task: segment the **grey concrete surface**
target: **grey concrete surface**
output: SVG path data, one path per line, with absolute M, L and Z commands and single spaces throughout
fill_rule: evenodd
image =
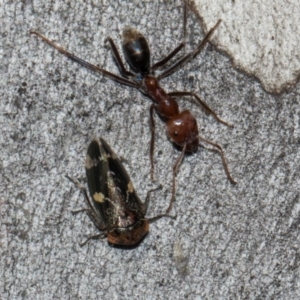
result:
M 197 153 L 185 157 L 177 178 L 178 187 L 173 212 L 177 214 L 177 220 L 163 219 L 151 225 L 150 233 L 137 249 L 124 251 L 110 247 L 106 241 L 93 241 L 81 249 L 78 244 L 97 230 L 85 214 L 73 216 L 72 210 L 85 207 L 83 197 L 78 189 L 65 178 L 66 173 L 85 184 L 84 159 L 89 141 L 96 136 L 104 137 L 119 156 L 123 158 L 140 197 L 144 199 L 147 191 L 161 183 L 164 189 L 156 193 L 149 210 L 149 216 L 162 212 L 170 199 L 172 168 L 179 153 L 166 138 L 164 122 L 157 117 L 155 160 L 156 183 L 150 181 L 149 143 L 150 139 L 149 112 L 151 101 L 136 90 L 116 84 L 73 63 L 34 36 L 29 36 L 29 30 L 35 29 L 82 58 L 118 73 L 109 48 L 103 42 L 109 34 L 120 48 L 120 37 L 123 27 L 130 26 L 137 28 L 147 36 L 152 51 L 153 61 L 157 61 L 182 40 L 182 1 L 101 1 L 65 2 L 5 1 L 0 7 L 0 60 L 0 116 L 1 132 L 0 213 L 0 291 L 1 299 L 300 299 L 299 266 L 299 201 L 299 113 L 299 86 L 290 92 L 277 95 L 267 94 L 257 80 L 234 69 L 229 58 L 211 43 L 192 61 L 181 70 L 161 82 L 167 91 L 191 90 L 196 92 L 223 118 L 236 126 L 232 129 L 219 124 L 199 107 L 183 99 L 179 101 L 181 109 L 190 109 L 196 116 L 202 136 L 219 143 L 224 149 L 231 173 L 238 183 L 235 187 L 228 182 L 218 152 L 200 148 Z M 186 51 L 193 48 L 203 36 L 198 16 L 189 12 Z

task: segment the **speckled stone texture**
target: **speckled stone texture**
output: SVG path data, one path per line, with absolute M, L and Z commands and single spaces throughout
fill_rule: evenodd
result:
M 173 212 L 177 214 L 176 221 L 165 218 L 151 225 L 149 234 L 137 249 L 128 251 L 112 248 L 104 241 L 92 241 L 81 249 L 78 244 L 91 234 L 96 233 L 95 227 L 85 214 L 73 215 L 71 211 L 85 207 L 84 199 L 78 188 L 65 178 L 66 173 L 86 185 L 84 163 L 87 147 L 93 137 L 103 136 L 124 162 L 140 197 L 144 199 L 148 190 L 163 183 L 163 189 L 155 193 L 150 204 L 148 216 L 153 216 L 165 210 L 171 195 L 172 168 L 180 152 L 172 146 L 165 135 L 165 125 L 156 115 L 155 182 L 150 181 L 149 143 L 150 139 L 149 112 L 151 101 L 137 90 L 116 84 L 100 75 L 96 75 L 72 62 L 34 36 L 29 35 L 29 30 L 37 30 L 57 43 L 89 61 L 117 73 L 110 49 L 103 41 L 109 34 L 121 49 L 121 31 L 127 26 L 135 27 L 145 34 L 151 47 L 153 63 L 157 61 L 182 41 L 182 1 L 119 1 L 4 1 L 0 7 L 0 130 L 0 299 L 225 299 L 300 299 L 299 262 L 299 172 L 300 168 L 299 139 L 300 90 L 298 85 L 291 92 L 278 95 L 268 95 L 258 80 L 237 70 L 232 66 L 230 57 L 211 43 L 181 70 L 160 82 L 167 91 L 194 91 L 225 120 L 236 126 L 232 129 L 218 123 L 197 105 L 185 99 L 179 99 L 180 109 L 190 109 L 197 119 L 201 136 L 221 144 L 224 150 L 232 176 L 239 182 L 235 187 L 229 183 L 222 166 L 219 153 L 206 145 L 193 154 L 185 157 L 177 177 L 178 187 Z M 207 28 L 201 28 L 201 18 L 191 11 L 188 15 L 186 52 L 193 48 L 202 38 Z M 216 9 L 217 3 L 213 2 L 209 8 Z M 221 35 L 217 31 L 212 41 Z

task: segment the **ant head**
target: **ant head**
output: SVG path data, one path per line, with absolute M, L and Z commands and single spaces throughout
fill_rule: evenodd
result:
M 166 125 L 167 127 L 167 133 L 172 142 L 181 147 L 183 147 L 186 143 L 187 147 L 185 151 L 190 152 L 197 150 L 199 141 L 198 140 L 198 129 L 197 122 L 195 118 L 189 111 L 185 110 L 168 121 Z
M 132 28 L 127 28 L 123 30 L 122 39 L 123 39 L 122 44 L 124 54 L 127 61 L 130 66 L 135 72 L 139 73 L 148 74 L 150 65 L 150 52 L 147 40 L 145 38 L 140 32 Z

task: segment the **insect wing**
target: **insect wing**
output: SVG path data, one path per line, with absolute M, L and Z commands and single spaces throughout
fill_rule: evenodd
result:
M 110 204 L 107 200 L 109 193 L 108 181 L 109 167 L 107 158 L 107 154 L 101 145 L 98 140 L 94 139 L 90 144 L 88 148 L 85 167 L 86 167 L 86 173 L 88 181 L 88 185 L 90 194 L 93 200 L 90 204 L 94 212 L 100 220 L 101 219 L 107 225 L 107 216 L 106 212 Z
M 139 218 L 144 218 L 145 213 L 144 212 L 144 204 L 137 195 L 129 176 L 126 170 L 120 160 L 107 143 L 104 139 L 100 138 L 101 143 L 106 152 L 110 154 L 108 158 L 107 158 L 109 166 L 110 174 L 113 177 L 115 185 L 117 186 L 121 194 L 124 195 L 122 203 L 127 209 L 135 214 Z

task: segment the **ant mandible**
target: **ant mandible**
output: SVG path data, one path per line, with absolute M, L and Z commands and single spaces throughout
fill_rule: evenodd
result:
M 157 76 L 154 75 L 156 70 L 162 67 L 180 51 L 185 47 L 185 41 L 182 42 L 163 59 L 151 66 L 150 65 L 150 51 L 148 43 L 145 37 L 138 31 L 131 28 L 127 28 L 123 31 L 122 38 L 122 48 L 127 62 L 135 73 L 126 70 L 116 46 L 112 38 L 108 37 L 104 41 L 109 43 L 115 60 L 121 76 L 117 75 L 90 63 L 78 57 L 54 43 L 41 34 L 35 31 L 30 31 L 30 33 L 38 36 L 45 42 L 56 49 L 62 54 L 86 68 L 96 72 L 100 73 L 118 83 L 135 88 L 139 90 L 153 101 L 150 107 L 150 116 L 151 138 L 150 150 L 151 176 L 153 181 L 154 165 L 153 159 L 155 134 L 154 110 L 166 124 L 167 135 L 173 143 L 181 148 L 182 150 L 173 167 L 172 192 L 172 198 L 167 213 L 171 210 L 172 204 L 175 200 L 175 189 L 176 183 L 175 179 L 180 165 L 186 152 L 195 152 L 198 148 L 200 140 L 218 149 L 220 152 L 224 169 L 229 180 L 232 184 L 236 184 L 230 174 L 223 151 L 221 146 L 200 136 L 198 130 L 197 121 L 190 111 L 186 110 L 180 112 L 178 105 L 174 97 L 185 96 L 193 97 L 199 104 L 219 122 L 229 127 L 233 126 L 222 120 L 217 115 L 199 96 L 192 92 L 185 91 L 166 93 L 159 84 L 160 80 L 172 74 L 181 66 L 189 60 L 195 57 L 203 48 L 207 43 L 212 35 L 220 24 L 222 20 L 218 20 L 215 26 L 209 30 L 205 37 L 197 46 L 195 50 L 183 56 Z M 186 3 L 184 9 L 184 29 L 186 25 Z

